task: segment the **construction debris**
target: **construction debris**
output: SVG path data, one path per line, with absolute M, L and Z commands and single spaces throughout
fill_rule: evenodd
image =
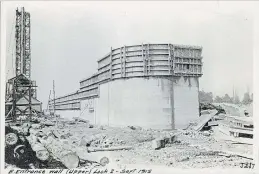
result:
M 89 147 L 88 151 L 91 152 L 106 151 L 111 151 L 126 150 L 131 150 L 134 148 L 131 146 L 116 146 L 118 147 L 104 148 L 94 148 L 90 149 Z
M 6 156 L 16 156 L 11 154 L 13 148 L 15 152 L 18 148 L 22 147 L 24 151 L 29 149 L 32 153 L 25 153 L 24 156 L 31 160 L 30 162 L 22 161 L 17 157 L 17 160 L 13 159 L 7 160 L 7 163 L 13 164 L 19 167 L 24 168 L 29 168 L 29 166 L 39 166 L 39 163 L 45 164 L 49 162 L 54 159 L 60 162 L 64 168 L 75 168 L 79 166 L 80 159 L 100 163 L 101 165 L 105 165 L 109 163 L 109 159 L 104 156 L 97 156 L 93 153 L 89 153 L 88 149 L 86 147 L 78 147 L 69 140 L 69 133 L 63 134 L 56 130 L 52 130 L 46 131 L 46 129 L 40 129 L 44 125 L 46 126 L 46 124 L 37 125 L 24 124 L 20 127 L 14 126 L 13 128 L 9 127 L 6 127 L 6 144 L 8 145 L 6 148 Z M 91 152 L 110 150 L 131 149 L 128 147 L 119 147 L 111 149 L 112 148 L 100 149 L 93 149 Z M 22 134 L 24 143 L 20 145 L 12 147 L 17 144 L 19 139 L 18 139 Z M 35 159 L 31 159 L 32 155 Z M 27 143 L 27 146 L 23 145 Z M 36 162 L 38 164 L 33 164 Z M 22 162 L 23 166 L 20 164 Z
M 204 114 L 200 116 L 198 120 L 194 121 L 189 128 L 194 130 L 196 131 L 200 131 L 204 126 L 206 124 L 211 120 L 213 116 L 215 116 L 218 112 L 217 110 L 213 110 L 211 111 L 207 114 Z
M 160 139 L 156 139 L 152 141 L 152 148 L 156 150 L 157 150 L 164 147 L 165 144 L 164 143 L 163 139 L 159 138 Z
M 225 114 L 220 107 L 215 107 L 211 104 L 207 106 L 202 107 L 207 109 L 203 111 L 199 119 L 194 121 L 186 130 L 172 130 L 168 131 L 147 129 L 135 126 L 131 126 L 119 128 L 104 126 L 90 126 L 89 122 L 84 119 L 76 118 L 72 121 L 62 119 L 50 118 L 38 118 L 36 122 L 26 124 L 16 123 L 9 123 L 8 129 L 12 129 L 6 135 L 6 152 L 10 157 L 13 156 L 18 159 L 7 160 L 6 163 L 21 168 L 80 168 L 95 164 L 102 166 L 108 165 L 112 163 L 125 164 L 162 164 L 175 167 L 190 168 L 199 167 L 214 167 L 218 165 L 222 165 L 232 167 L 238 166 L 240 162 L 249 161 L 253 158 L 252 153 L 252 147 L 248 141 L 253 141 L 252 137 L 244 136 L 244 131 L 252 133 L 253 125 L 249 117 L 233 117 Z M 14 149 L 23 150 L 27 153 L 17 155 L 13 155 Z M 34 158 L 20 161 L 30 154 Z M 231 132 L 239 130 L 238 134 L 230 134 Z
M 79 117 L 74 117 L 72 118 L 76 121 L 74 122 L 78 122 L 89 123 L 89 120 L 86 120 Z

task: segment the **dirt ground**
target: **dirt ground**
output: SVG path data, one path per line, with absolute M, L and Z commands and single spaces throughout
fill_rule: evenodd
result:
M 181 131 L 174 143 L 168 144 L 163 148 L 155 151 L 152 147 L 152 141 L 156 138 L 165 136 L 169 134 L 175 134 L 180 131 L 167 131 L 147 130 L 143 130 L 140 128 L 133 128 L 128 127 L 124 128 L 100 127 L 89 128 L 83 123 L 79 123 L 74 125 L 67 125 L 64 127 L 60 127 L 57 131 L 67 136 L 64 138 L 68 140 L 73 144 L 80 146 L 82 139 L 91 139 L 91 143 L 88 144 L 88 148 L 95 147 L 100 147 L 129 146 L 133 146 L 133 150 L 121 150 L 117 151 L 101 152 L 103 155 L 108 157 L 113 165 L 141 164 L 150 165 L 159 165 L 180 168 L 210 168 L 214 167 L 219 168 L 240 168 L 240 163 L 248 162 L 252 162 L 252 160 L 232 155 L 227 155 L 225 151 L 237 152 L 245 154 L 252 154 L 252 145 L 240 144 L 233 144 L 235 143 L 215 139 L 213 132 Z M 54 130 L 54 127 L 43 128 L 43 131 Z

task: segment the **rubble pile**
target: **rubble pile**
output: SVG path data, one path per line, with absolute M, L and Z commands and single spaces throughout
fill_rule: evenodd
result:
M 88 161 L 91 163 L 97 163 L 103 166 L 109 162 L 105 156 L 97 156 L 89 152 L 86 146 L 80 146 L 78 139 L 70 133 L 66 126 L 63 126 L 61 129 L 57 127 L 55 123 L 50 125 L 44 122 L 40 124 L 31 124 L 29 123 L 21 125 L 12 125 L 6 126 L 6 146 L 5 151 L 6 161 L 8 164 L 15 165 L 20 168 L 47 168 L 51 167 L 58 168 L 58 167 L 65 168 L 74 168 L 79 167 L 81 161 Z M 20 148 L 18 152 L 16 152 L 18 147 Z
M 224 110 L 211 104 L 207 105 L 203 104 L 201 117 L 195 123 L 185 130 L 161 130 L 145 129 L 136 126 L 120 127 L 98 126 L 90 125 L 88 121 L 78 118 L 73 121 L 69 121 L 62 119 L 51 119 L 42 117 L 41 119 L 34 119 L 33 122 L 23 124 L 15 123 L 9 124 L 6 128 L 6 157 L 13 157 L 6 160 L 6 167 L 31 168 L 86 168 L 90 166 L 103 166 L 111 164 L 141 164 L 162 165 L 180 168 L 202 168 L 222 166 L 227 167 L 239 167 L 240 162 L 251 161 L 246 157 L 252 154 L 252 146 L 247 144 L 238 144 L 230 141 L 220 140 L 216 138 L 215 130 L 211 128 L 208 122 L 221 120 L 225 118 Z

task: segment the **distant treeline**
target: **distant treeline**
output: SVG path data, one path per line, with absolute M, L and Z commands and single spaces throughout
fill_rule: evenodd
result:
M 248 92 L 244 93 L 242 100 L 241 101 L 238 95 L 236 95 L 233 97 L 231 97 L 227 94 L 226 94 L 223 96 L 216 96 L 214 97 L 212 92 L 206 92 L 202 90 L 203 91 L 199 91 L 199 99 L 200 103 L 213 103 L 211 102 L 220 103 L 225 103 L 242 104 L 249 104 L 253 102 L 253 93 L 250 95 Z

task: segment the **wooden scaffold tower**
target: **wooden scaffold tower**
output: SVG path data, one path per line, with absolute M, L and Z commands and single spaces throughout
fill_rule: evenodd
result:
M 26 12 L 22 6 L 21 10 L 17 9 L 16 12 L 15 38 L 16 47 L 15 54 L 15 77 L 11 78 L 12 79 L 7 80 L 6 87 L 6 100 L 5 98 L 6 113 L 5 115 L 7 120 L 17 121 L 17 119 L 30 120 L 34 114 L 41 112 L 42 108 L 42 104 L 37 98 L 36 85 L 36 81 L 31 81 L 31 45 L 30 40 L 31 42 L 30 34 L 31 32 L 30 13 Z

